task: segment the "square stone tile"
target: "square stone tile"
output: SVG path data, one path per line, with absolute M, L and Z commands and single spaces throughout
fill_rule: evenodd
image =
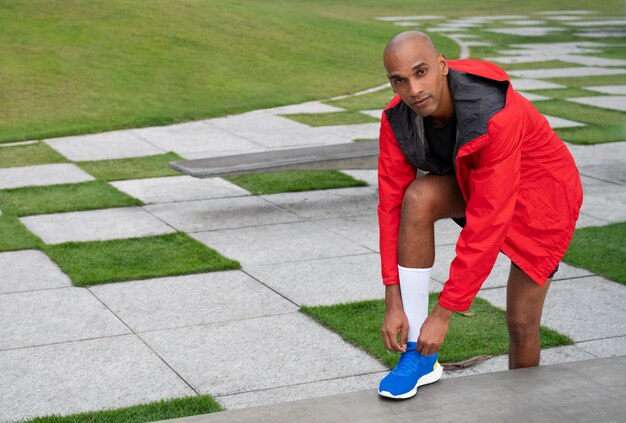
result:
M 88 211 L 63 213 L 23 217 L 19 220 L 30 230 L 42 239 L 46 244 L 55 244 L 73 241 L 87 241 L 106 240 L 152 236 L 176 232 L 173 228 L 164 223 L 139 207 L 128 207 Z
M 550 16 L 554 15 L 559 16 L 566 15 L 564 16 L 571 15 L 575 16 L 584 15 L 582 16 L 587 15 L 598 13 L 597 12 L 588 10 L 560 10 L 556 11 L 549 11 L 537 12 L 537 14 L 542 15 L 546 15 Z
M 374 118 L 380 119 L 382 115 L 383 111 L 382 109 L 375 109 L 371 110 L 360 110 L 359 112 Z
M 378 139 L 380 131 L 380 122 L 370 123 L 347 125 L 338 125 L 322 127 L 324 131 L 330 132 L 346 138 L 350 140 L 361 139 Z M 380 113 L 376 118 L 380 118 Z
M 601 93 L 615 95 L 626 95 L 626 85 L 609 85 L 605 86 L 589 86 L 583 87 L 584 89 Z
M 356 179 L 361 180 L 367 183 L 371 187 L 377 190 L 378 188 L 378 174 L 377 170 L 370 170 L 356 169 L 354 170 L 342 170 L 342 172 L 351 176 Z
M 514 88 L 519 91 L 522 90 L 526 91 L 530 90 L 551 89 L 556 89 L 565 88 L 565 86 L 563 85 L 550 82 L 533 79 L 523 78 L 512 78 L 511 81 Z
M 74 164 L 64 163 L 60 164 L 53 164 L 30 166 L 7 168 L 0 169 L 0 189 L 8 189 L 31 186 L 40 186 L 83 182 L 95 180 L 95 178 L 84 171 Z
M 607 338 L 584 342 L 577 343 L 576 346 L 580 349 L 590 353 L 599 358 L 621 356 L 626 355 L 626 336 L 619 337 L 615 337 Z
M 9 421 L 53 414 L 64 415 L 102 409 L 113 409 L 165 399 L 189 396 L 196 394 L 162 360 L 134 335 L 123 336 L 5 351 L 0 352 L 0 415 Z
M 284 208 L 304 218 L 319 219 L 354 216 L 359 216 L 375 214 L 377 209 L 378 201 L 378 194 L 372 190 L 366 187 L 348 188 L 290 193 L 275 194 L 262 196 L 266 200 L 282 208 Z
M 90 288 L 91 292 L 134 331 L 139 332 L 210 323 L 221 322 L 287 313 L 297 311 L 297 307 L 247 275 L 239 271 L 230 271 L 162 278 L 97 286 Z
M 626 95 L 612 95 L 610 96 L 579 97 L 577 98 L 568 98 L 567 101 L 569 101 L 581 104 L 613 110 L 626 111 Z
M 186 175 L 181 176 L 165 177 L 111 182 L 116 188 L 146 203 L 159 203 L 188 201 L 249 195 L 248 191 L 221 178 L 215 178 L 199 179 Z
M 308 114 L 327 113 L 340 112 L 346 109 L 330 105 L 317 101 L 313 101 L 294 105 L 285 106 L 269 109 L 263 110 L 268 113 L 281 115 L 300 114 L 304 113 Z
M 322 305 L 327 305 L 384 298 L 384 287 L 382 283 L 380 268 L 380 258 L 376 253 L 363 255 L 267 265 L 252 265 L 245 268 L 246 272 L 286 297 L 298 304 L 311 306 Z
M 528 100 L 532 102 L 549 100 L 551 98 L 549 97 L 532 93 L 522 92 L 518 92 Z
M 147 211 L 181 231 L 194 232 L 216 230 L 301 221 L 303 218 L 255 196 L 241 197 L 175 203 L 151 205 L 144 207 Z
M 88 135 L 49 139 L 43 141 L 64 156 L 73 161 L 83 161 L 115 159 L 146 156 L 161 154 L 167 151 L 158 148 L 151 144 L 146 142 L 138 137 L 130 130 L 124 130 Z
M 313 146 L 342 144 L 351 142 L 350 138 L 330 131 L 327 127 L 310 127 L 306 126 L 301 128 L 278 130 L 269 130 L 265 128 L 247 132 L 238 133 L 243 137 L 258 144 L 271 149 L 297 148 Z
M 369 253 L 369 250 L 353 242 L 310 222 L 291 223 L 216 231 L 194 233 L 193 237 L 228 257 L 238 260 L 244 267 L 250 265 L 276 263 Z
M 2 335 L 0 339 L 0 350 L 19 348 L 39 345 L 130 333 L 129 329 L 118 319 L 88 291 L 84 289 L 71 287 L 0 295 L 0 324 Z
M 588 176 L 597 176 L 588 172 L 589 166 L 612 167 L 607 165 L 623 163 L 623 158 L 626 157 L 626 141 L 592 145 L 579 145 L 566 143 L 568 148 L 574 157 L 579 168 L 583 168 L 584 172 L 580 172 Z
M 626 69 L 616 69 L 597 67 L 575 67 L 573 68 L 562 68 L 542 69 L 509 71 L 508 73 L 510 76 L 522 78 L 550 78 L 573 77 L 594 76 L 609 75 L 626 74 Z
M 375 214 L 370 215 L 347 217 L 342 217 L 331 219 L 319 220 L 315 223 L 321 226 L 375 252 L 379 252 L 379 235 L 378 220 Z
M 292 401 L 360 391 L 373 389 L 388 372 L 377 372 L 359 375 L 289 386 L 280 387 L 256 391 L 251 391 L 242 393 L 216 397 L 216 399 L 222 406 L 228 410 L 275 404 Z
M 586 277 L 559 281 L 551 285 L 547 295 L 541 323 L 571 337 L 576 342 L 626 335 L 626 326 L 615 322 L 622 322 L 626 312 L 626 290 L 623 285 L 597 276 Z M 479 295 L 498 307 L 506 308 L 506 298 L 505 287 L 481 291 Z
M 56 264 L 49 259 L 47 255 L 38 250 L 26 250 L 22 251 L 4 252 L 0 253 L 0 294 L 72 286 L 71 281 L 68 276 L 64 274 Z
M 545 24 L 545 21 L 541 20 L 525 19 L 522 19 L 518 20 L 514 20 L 502 22 L 507 25 L 518 26 L 526 26 L 541 25 Z
M 626 31 L 620 29 L 609 31 L 603 31 L 595 29 L 592 29 L 574 34 L 574 36 L 578 37 L 595 38 L 599 39 L 614 38 L 622 38 L 626 36 Z
M 540 37 L 548 35 L 556 32 L 560 32 L 564 30 L 563 28 L 555 27 L 547 27 L 544 26 L 540 27 L 529 27 L 509 28 L 505 28 L 487 29 L 487 31 L 495 33 L 502 34 L 524 36 L 535 36 Z
M 287 130 L 307 129 L 308 126 L 288 118 L 261 111 L 255 111 L 242 114 L 213 119 L 204 121 L 215 127 L 222 129 L 236 135 L 243 133 L 255 132 L 261 130 L 267 132 L 277 132 Z
M 357 375 L 386 370 L 379 362 L 300 313 L 235 321 L 227 323 L 142 333 L 140 337 L 182 377 L 199 392 L 216 396 L 233 394 Z
M 603 193 L 586 193 L 584 197 L 584 201 L 581 209 L 581 213 L 602 220 L 613 223 L 626 221 L 626 209 L 623 207 L 626 201 L 626 185 L 612 185 L 613 190 L 610 195 Z
M 204 153 L 207 157 L 263 151 L 263 147 L 235 135 L 225 130 L 213 126 L 205 121 L 201 121 L 161 127 L 155 127 L 132 130 L 133 134 L 164 151 L 173 151 L 182 156 L 197 153 Z
M 596 20 L 579 21 L 571 22 L 566 22 L 565 24 L 570 26 L 581 27 L 609 27 L 622 26 L 626 25 L 626 19 L 598 19 Z
M 564 128 L 579 127 L 586 126 L 586 124 L 558 117 L 548 115 L 544 115 L 550 125 L 554 129 L 560 128 Z
M 416 16 L 393 16 L 377 17 L 376 20 L 388 22 L 398 21 L 411 20 L 435 20 L 444 19 L 445 17 L 437 15 L 418 15 Z
M 577 55 L 572 54 L 568 55 L 557 56 L 560 61 L 571 63 L 580 64 L 584 66 L 626 66 L 626 60 L 616 59 L 611 59 L 599 57 L 593 57 L 582 55 Z

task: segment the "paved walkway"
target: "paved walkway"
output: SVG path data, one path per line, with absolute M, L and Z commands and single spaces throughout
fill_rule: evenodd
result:
M 242 264 L 243 270 L 118 283 L 87 288 L 73 288 L 68 277 L 41 251 L 0 252 L 0 420 L 8 421 L 54 413 L 63 414 L 144 403 L 161 399 L 210 393 L 228 410 L 373 388 L 386 370 L 379 362 L 297 311 L 300 305 L 332 304 L 382 298 L 378 250 L 376 214 L 377 195 L 375 170 L 346 172 L 371 183 L 369 187 L 256 196 L 221 179 L 196 180 L 185 176 L 113 182 L 114 187 L 144 201 L 145 206 L 25 217 L 20 220 L 47 243 L 125 238 L 182 231 Z M 338 108 L 319 102 L 309 103 L 192 123 L 47 140 L 47 144 L 72 161 L 148 156 L 173 151 L 185 158 L 192 158 L 351 142 L 355 138 L 377 138 L 378 123 L 312 128 L 284 117 L 291 113 L 337 112 Z M 548 295 L 542 323 L 574 338 L 575 345 L 544 350 L 543 364 L 557 363 L 626 354 L 626 287 L 585 271 L 563 264 Z M 578 227 L 626 221 L 626 176 L 624 172 L 625 142 L 590 146 L 569 145 L 581 170 L 586 197 Z M 0 169 L 0 189 L 87 181 L 95 179 L 72 163 Z M 449 222 L 437 223 L 437 257 L 431 290 L 442 289 L 459 228 Z M 508 260 L 501 256 L 479 295 L 503 308 Z M 511 72 L 526 90 L 548 85 L 549 73 Z M 506 369 L 506 359 L 503 355 L 446 378 Z M 626 71 L 623 63 L 588 64 L 578 72 Z M 523 46 L 509 57 L 527 57 L 530 50 L 545 58 L 546 44 L 542 48 Z M 568 55 L 592 46 L 572 42 Z M 554 118 L 553 125 L 577 125 L 581 123 Z M 457 28 L 472 21 L 455 20 Z M 602 107 L 618 103 L 611 97 Z

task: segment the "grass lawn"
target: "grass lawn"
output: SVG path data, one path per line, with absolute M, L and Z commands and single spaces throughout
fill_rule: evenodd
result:
M 43 142 L 36 142 L 38 143 L 16 146 L 12 146 L 0 147 L 0 168 L 25 166 L 68 162 L 67 159 Z
M 226 258 L 183 233 L 176 233 L 160 236 L 106 241 L 84 242 L 74 242 L 45 246 L 44 250 L 71 279 L 76 286 L 85 286 L 112 282 L 132 280 L 224 270 L 239 269 L 241 265 L 236 261 Z
M 454 362 L 481 355 L 500 355 L 508 352 L 508 335 L 504 311 L 493 306 L 484 300 L 476 297 L 468 313 L 473 313 L 471 318 L 457 313 L 451 319 L 446 340 L 439 354 L 439 362 Z M 336 332 L 349 342 L 355 344 L 382 361 L 386 365 L 391 368 L 395 366 L 400 354 L 386 351 L 380 336 L 380 327 L 384 316 L 385 308 L 383 299 L 353 303 L 330 306 L 302 307 L 303 312 L 313 317 L 323 325 Z M 571 339 L 551 329 L 541 327 L 541 347 L 546 348 L 561 345 L 568 345 L 574 343 Z M 437 301 L 438 294 L 433 292 L 430 296 L 431 309 Z
M 169 162 L 183 159 L 175 153 L 168 153 L 166 154 L 133 158 L 106 160 L 78 162 L 77 165 L 90 174 L 99 179 L 111 181 L 170 176 L 180 175 L 180 172 L 174 170 L 169 167 Z
M 626 263 L 626 222 L 599 227 L 589 227 L 576 230 L 572 241 L 564 258 L 564 261 L 575 266 L 584 268 L 610 279 L 626 285 L 626 269 L 623 264 Z
M 387 88 L 370 93 L 357 96 L 352 96 L 344 99 L 331 101 L 326 101 L 327 104 L 353 111 L 364 110 L 374 110 L 378 109 L 382 111 L 386 105 L 393 98 L 394 94 L 390 88 Z
M 62 212 L 144 205 L 141 201 L 122 192 L 105 182 L 96 180 L 90 182 L 17 188 L 5 190 L 0 190 L 0 207 L 5 213 L 20 216 Z
M 378 123 L 380 120 L 359 112 L 357 111 L 345 111 L 343 112 L 319 113 L 292 114 L 283 116 L 288 118 L 313 127 L 339 125 L 345 125 L 367 123 Z
M 16 250 L 40 248 L 42 244 L 42 241 L 32 233 L 14 216 L 4 214 L 0 216 L 0 251 L 9 251 Z
M 255 195 L 314 190 L 367 186 L 366 182 L 359 180 L 339 171 L 291 171 L 287 172 L 264 173 L 234 176 L 226 178 L 229 181 L 240 186 Z
M 145 404 L 117 409 L 82 413 L 65 416 L 60 416 L 56 415 L 37 418 L 21 422 L 24 423 L 140 423 L 205 414 L 222 411 L 221 406 L 213 399 L 209 396 L 205 395 L 177 399 L 163 400 Z

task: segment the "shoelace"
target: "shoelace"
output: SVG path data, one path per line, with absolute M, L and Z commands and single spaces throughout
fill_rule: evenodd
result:
M 393 368 L 393 373 L 400 376 L 405 376 L 410 374 L 415 371 L 419 360 L 420 354 L 413 350 L 402 353 L 398 363 L 394 369 Z

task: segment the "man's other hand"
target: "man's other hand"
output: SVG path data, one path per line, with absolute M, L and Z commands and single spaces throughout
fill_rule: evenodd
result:
M 448 328 L 449 320 L 455 312 L 442 307 L 437 303 L 421 327 L 416 349 L 418 351 L 424 356 L 430 355 L 438 352 L 443 344 Z

